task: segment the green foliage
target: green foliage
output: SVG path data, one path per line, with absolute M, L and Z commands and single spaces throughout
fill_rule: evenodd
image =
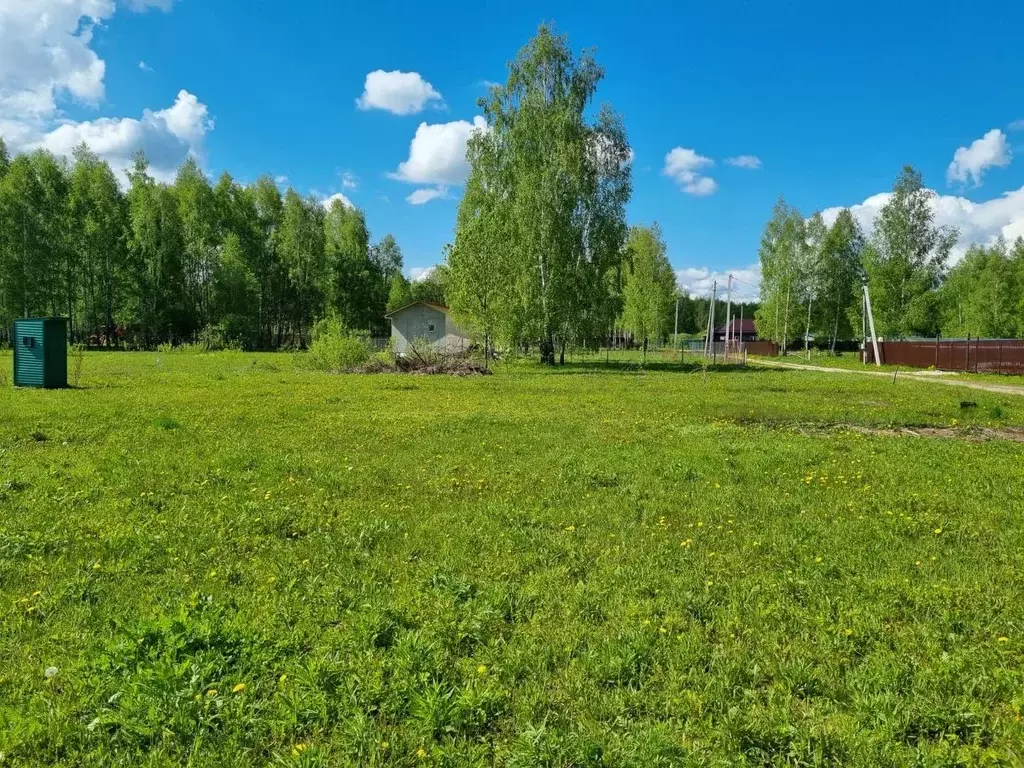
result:
M 61 766 L 458 766 L 1013 765 L 1023 752 L 1024 552 L 1024 469 L 1015 443 L 975 439 L 983 428 L 1024 427 L 1024 399 L 902 380 L 781 371 L 708 371 L 706 382 L 673 364 L 650 364 L 641 376 L 592 361 L 553 371 L 521 362 L 488 378 L 331 376 L 294 364 L 303 355 L 90 353 L 79 389 L 53 393 L 0 389 L 0 748 L 5 764 Z M 901 436 L 907 427 L 945 430 L 933 438 Z
M 391 236 L 372 249 L 362 213 L 337 202 L 326 212 L 318 200 L 300 198 L 292 189 L 283 197 L 272 179 L 266 176 L 244 188 L 224 172 L 213 188 L 193 157 L 183 163 L 172 186 L 158 183 L 150 176 L 146 158 L 140 152 L 128 174 L 128 190 L 122 191 L 109 165 L 84 145 L 75 149 L 71 165 L 41 150 L 9 159 L 4 148 L 0 161 L 0 327 L 6 329 L 14 318 L 27 315 L 69 316 L 72 340 L 93 343 L 123 343 L 135 347 L 195 343 L 205 328 L 221 328 L 229 343 L 255 349 L 305 345 L 312 322 L 334 313 L 349 326 L 383 334 L 388 282 L 395 269 L 401 270 L 401 252 Z
M 387 303 L 387 310 L 392 311 L 410 304 L 413 300 L 412 291 L 409 283 L 401 273 L 395 273 L 392 277 Z
M 660 228 L 656 223 L 651 227 L 634 226 L 630 228 L 626 244 L 626 262 L 624 266 L 623 311 L 620 325 L 646 344 L 647 340 L 660 341 L 673 329 L 666 322 L 674 305 L 676 289 L 675 275 L 667 256 L 667 249 L 661 234 Z
M 435 266 L 427 275 L 410 283 L 411 300 L 430 302 L 444 306 L 448 304 L 447 297 L 448 287 L 450 280 L 450 269 L 445 263 Z
M 951 269 L 939 292 L 938 300 L 941 314 L 941 334 L 948 337 L 985 337 L 1002 338 L 1024 336 L 1024 240 L 1018 239 L 1012 253 L 1008 253 L 1005 243 L 998 242 L 990 247 L 975 245 L 970 248 L 964 258 Z
M 307 353 L 300 358 L 304 364 L 315 370 L 336 373 L 349 371 L 366 362 L 371 357 L 371 351 L 366 338 L 345 328 L 339 318 L 325 318 L 315 325 L 312 332 L 312 342 Z
M 604 73 L 588 51 L 575 58 L 565 39 L 544 25 L 511 63 L 506 85 L 491 88 L 488 97 L 480 102 L 489 128 L 473 134 L 466 153 L 472 169 L 460 210 L 452 260 L 452 301 L 458 318 L 477 333 L 498 335 L 510 346 L 524 340 L 542 340 L 542 357 L 553 363 L 555 342 L 564 345 L 605 334 L 612 320 L 607 276 L 618 267 L 626 231 L 625 207 L 631 192 L 630 151 L 621 119 L 607 106 L 594 113 L 589 109 Z M 500 275 L 503 283 L 499 292 L 491 275 Z
M 801 299 L 813 294 L 812 270 L 808 268 L 809 262 L 805 223 L 799 211 L 791 207 L 780 197 L 774 208 L 772 217 L 767 224 L 761 239 L 759 254 L 761 266 L 761 301 L 756 316 L 756 327 L 761 338 L 778 342 L 784 349 L 797 334 L 797 327 L 803 327 L 801 314 L 806 314 L 806 303 L 801 304 Z
M 884 337 L 902 337 L 912 335 L 934 336 L 939 331 L 939 306 L 935 290 L 939 285 L 948 256 L 958 237 L 958 231 L 933 225 L 934 213 L 929 202 L 935 194 L 924 187 L 920 173 L 907 165 L 896 180 L 891 198 L 879 213 L 869 247 L 864 250 L 864 268 L 870 291 L 877 333 Z

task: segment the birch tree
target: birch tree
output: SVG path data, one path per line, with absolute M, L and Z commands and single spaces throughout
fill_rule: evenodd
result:
M 773 214 L 766 226 L 760 242 L 759 253 L 761 268 L 761 303 L 756 315 L 756 323 L 760 335 L 780 344 L 783 350 L 788 346 L 799 319 L 802 271 L 805 267 L 803 261 L 806 248 L 805 225 L 799 211 L 791 207 L 780 197 L 773 210 Z
M 903 337 L 915 334 L 933 335 L 939 331 L 939 311 L 936 290 L 941 280 L 949 254 L 958 239 L 958 230 L 935 225 L 932 204 L 934 193 L 924 187 L 921 174 L 907 165 L 896 180 L 891 197 L 877 217 L 870 245 L 864 256 L 864 266 L 871 296 L 876 328 L 879 335 L 885 337 Z
M 488 126 L 471 138 L 467 155 L 472 169 L 469 185 L 478 191 L 463 205 L 483 206 L 498 225 L 479 229 L 490 240 L 484 249 L 493 254 L 500 249 L 508 301 L 501 303 L 502 327 L 519 339 L 539 338 L 544 362 L 554 363 L 556 345 L 576 340 L 594 326 L 606 297 L 605 274 L 620 260 L 626 229 L 624 208 L 631 192 L 629 150 L 621 120 L 608 108 L 602 108 L 592 122 L 588 122 L 589 109 L 604 73 L 589 52 L 574 56 L 565 40 L 544 24 L 510 64 L 507 84 L 494 87 L 481 103 Z M 461 284 L 459 261 L 453 262 L 453 284 Z
M 649 340 L 661 340 L 668 331 L 665 324 L 674 303 L 676 285 L 675 276 L 667 256 L 667 249 L 658 224 L 648 227 L 635 226 L 630 228 L 626 248 L 626 263 L 624 267 L 624 304 L 621 322 L 622 327 L 632 332 L 635 339 L 642 340 L 645 358 Z

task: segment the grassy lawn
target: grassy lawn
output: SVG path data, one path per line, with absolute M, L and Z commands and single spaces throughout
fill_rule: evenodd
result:
M 0 765 L 115 766 L 460 766 L 1021 765 L 1024 751 L 1024 446 L 1009 439 L 1024 422 L 1024 399 L 921 383 L 772 369 L 695 370 L 652 356 L 647 367 L 592 355 L 551 373 L 528 364 L 505 364 L 493 377 L 334 376 L 301 370 L 288 355 L 88 353 L 78 389 L 0 392 Z M 907 425 L 928 436 L 897 433 Z

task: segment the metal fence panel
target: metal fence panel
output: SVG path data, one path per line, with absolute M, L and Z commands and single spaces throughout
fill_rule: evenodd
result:
M 920 368 L 935 368 L 941 370 L 979 372 L 1018 375 L 1024 374 L 1024 340 L 1006 339 L 981 339 L 947 340 L 935 340 L 891 341 L 879 342 L 879 350 L 882 360 L 886 364 Z M 864 354 L 864 362 L 874 363 L 873 346 L 867 343 Z

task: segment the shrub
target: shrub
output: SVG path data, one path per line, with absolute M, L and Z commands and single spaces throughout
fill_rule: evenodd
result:
M 365 363 L 371 357 L 371 349 L 366 339 L 351 332 L 336 318 L 328 318 L 318 322 L 312 330 L 312 342 L 307 353 L 301 358 L 307 366 L 316 370 L 337 373 L 351 370 Z

